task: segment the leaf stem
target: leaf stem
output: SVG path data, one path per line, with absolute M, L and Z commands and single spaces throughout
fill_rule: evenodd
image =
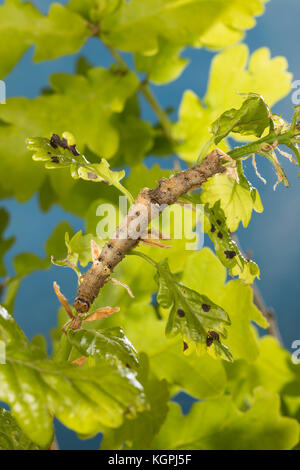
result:
M 142 258 L 148 262 L 153 266 L 156 268 L 157 268 L 158 263 L 155 261 L 150 257 L 144 253 L 139 251 L 134 250 L 136 251 L 131 251 L 126 254 L 129 255 L 134 255 L 138 256 Z
M 141 81 L 139 89 L 153 110 L 160 122 L 164 132 L 165 136 L 174 144 L 174 140 L 172 136 L 172 125 L 166 113 L 160 105 L 160 104 L 151 90 L 147 81 Z M 126 70 L 132 72 L 132 71 L 116 49 L 108 45 L 105 45 L 118 64 Z
M 159 120 L 166 136 L 174 144 L 174 140 L 172 136 L 172 125 L 167 115 L 159 103 L 151 90 L 147 81 L 143 81 L 140 85 L 140 90 L 141 92 L 152 108 Z
M 279 144 L 288 144 L 292 136 L 290 130 L 285 133 L 279 135 L 274 132 L 269 133 L 267 136 L 261 138 L 256 141 L 248 143 L 240 147 L 237 147 L 226 153 L 234 159 L 239 159 L 244 156 L 250 154 L 258 152 L 263 144 L 267 144 L 272 145 L 276 142 Z

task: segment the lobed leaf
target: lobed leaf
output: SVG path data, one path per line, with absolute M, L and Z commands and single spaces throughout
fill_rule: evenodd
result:
M 154 55 L 148 56 L 150 55 L 135 54 L 135 64 L 138 71 L 146 74 L 148 79 L 152 82 L 158 85 L 164 84 L 172 81 L 179 77 L 189 63 L 189 59 L 184 58 L 180 56 L 182 50 L 180 46 L 171 42 L 162 39 L 159 43 L 159 51 Z
M 50 264 L 50 260 L 47 258 L 41 258 L 36 255 L 32 253 L 20 253 L 14 258 L 13 263 L 15 271 L 15 275 L 10 278 L 6 284 L 6 289 L 3 303 L 5 307 L 11 311 L 13 311 L 15 301 L 17 293 L 23 279 L 32 273 L 38 270 L 44 270 L 49 268 Z
M 69 341 L 80 353 L 87 357 L 99 357 L 113 362 L 117 361 L 131 368 L 137 368 L 138 366 L 137 353 L 133 346 L 126 336 L 121 328 L 117 327 L 103 330 L 86 330 L 88 329 L 73 330 L 69 329 L 67 335 Z
M 257 49 L 249 58 L 249 52 L 246 45 L 240 44 L 224 51 L 215 56 L 211 65 L 210 76 L 205 97 L 201 101 L 196 94 L 190 90 L 185 91 L 180 105 L 178 122 L 173 125 L 173 136 L 178 142 L 176 149 L 181 158 L 189 162 L 195 162 L 202 149 L 206 147 L 211 138 L 209 126 L 227 110 L 234 108 L 240 108 L 243 94 L 255 93 L 263 96 L 269 107 L 282 98 L 291 90 L 291 74 L 287 72 L 287 63 L 285 58 L 281 57 L 270 58 L 270 51 L 266 48 Z M 263 125 L 266 117 L 263 108 L 263 104 L 258 101 L 260 111 Z M 220 145 L 221 149 L 225 151 L 229 148 L 225 139 Z M 231 111 L 230 114 L 224 116 L 230 129 L 230 116 L 232 112 L 235 116 L 235 111 Z M 212 148 L 212 141 L 203 155 Z M 237 134 L 234 138 L 244 139 Z M 256 102 L 253 98 L 252 106 Z M 253 124 L 249 123 L 250 129 Z
M 113 122 L 114 116 L 123 111 L 127 99 L 135 93 L 139 82 L 132 72 L 120 75 L 113 70 L 109 70 L 98 68 L 91 68 L 86 75 L 78 75 L 56 74 L 50 78 L 52 93 L 32 99 L 24 98 L 12 98 L 7 100 L 6 105 L 0 108 L 0 118 L 6 121 L 8 125 L 4 127 L 0 125 L 0 153 L 1 157 L 0 180 L 5 190 L 12 190 L 19 200 L 24 200 L 30 198 L 32 194 L 40 188 L 45 178 L 45 170 L 41 167 L 28 164 L 28 158 L 30 154 L 23 143 L 30 136 L 50 136 L 54 133 L 61 135 L 68 129 L 72 131 L 80 148 L 89 150 L 108 159 L 112 157 L 117 151 L 119 146 L 119 133 Z M 61 172 L 61 178 L 58 173 L 51 181 L 52 186 L 60 199 L 73 182 L 65 183 L 65 174 Z M 9 173 L 11 178 L 6 178 Z M 24 179 L 28 184 L 24 185 Z
M 215 48 L 223 47 L 238 41 L 242 38 L 244 29 L 252 28 L 255 22 L 253 17 L 262 13 L 265 0 L 256 0 L 250 4 L 244 0 L 235 0 L 231 3 L 224 0 L 217 0 L 208 6 L 204 0 L 193 0 L 161 2 L 160 0 L 145 0 L 141 2 L 137 0 L 132 0 L 128 2 L 121 2 L 119 8 L 115 8 L 112 13 L 102 17 L 101 38 L 107 43 L 122 50 L 133 52 L 138 52 L 150 55 L 156 53 L 159 47 L 159 39 L 162 38 L 180 46 L 199 46 L 203 45 Z
M 242 170 L 241 163 L 238 163 L 239 183 L 229 175 L 223 174 L 215 175 L 202 185 L 203 192 L 201 195 L 201 200 L 211 208 L 220 200 L 220 206 L 223 211 L 226 218 L 228 229 L 232 232 L 236 231 L 241 221 L 244 227 L 248 226 L 253 210 L 260 213 L 263 211 L 263 208 L 258 191 L 251 185 L 243 174 Z
M 137 380 L 135 374 L 120 366 L 116 367 L 104 360 L 98 363 L 93 367 L 77 367 L 67 363 L 57 363 L 47 358 L 43 350 L 31 344 L 6 310 L 1 307 L 0 314 L 0 337 L 6 344 L 6 364 L 0 366 L 0 399 L 11 406 L 12 413 L 21 428 L 32 441 L 44 447 L 50 446 L 53 436 L 52 414 L 56 415 L 62 423 L 84 436 L 96 434 L 104 427 L 116 427 L 120 426 L 125 416 L 135 416 L 136 412 L 143 409 L 145 405 L 142 386 Z
M 231 397 L 226 396 L 194 404 L 190 413 L 186 416 L 182 415 L 178 405 L 174 404 L 170 405 L 170 412 L 157 437 L 153 444 L 153 449 L 192 450 L 196 449 L 215 450 L 283 450 L 292 449 L 299 441 L 299 425 L 295 420 L 281 416 L 279 396 L 266 393 L 262 390 L 257 390 L 253 404 L 246 412 L 240 412 L 232 401 Z
M 139 371 L 138 379 L 143 386 L 149 407 L 148 409 L 139 413 L 135 419 L 125 420 L 121 428 L 104 430 L 104 437 L 101 446 L 101 450 L 124 449 L 139 449 L 141 450 L 150 449 L 153 441 L 161 426 L 165 420 L 168 412 L 168 404 L 169 392 L 166 380 L 158 380 L 153 373 L 149 370 L 149 366 L 147 356 L 141 354 L 141 360 L 142 366 Z
M 65 137 L 61 139 L 57 134 L 53 134 L 50 140 L 45 138 L 39 137 L 31 138 L 27 139 L 27 148 L 34 152 L 33 157 L 34 161 L 44 161 L 46 169 L 54 169 L 68 167 L 70 168 L 71 174 L 74 179 L 81 178 L 88 181 L 101 182 L 114 186 L 122 192 L 133 202 L 133 199 L 129 192 L 119 183 L 125 177 L 125 171 L 112 171 L 109 164 L 105 159 L 101 159 L 101 163 L 89 163 L 84 156 L 79 153 L 75 145 L 70 145 Z M 62 135 L 70 135 L 68 132 Z
M 214 244 L 215 251 L 222 264 L 227 268 L 232 276 L 238 276 L 243 281 L 248 284 L 252 284 L 256 277 L 260 278 L 260 271 L 258 265 L 250 259 L 246 259 L 241 252 L 239 247 L 230 234 L 227 225 L 226 218 L 223 211 L 220 206 L 220 201 L 217 201 L 211 209 L 206 204 L 205 211 L 205 222 L 204 229 Z
M 0 407 L 0 450 L 38 450 L 41 448 L 33 443 L 23 432 L 18 425 L 16 421 L 9 411 L 8 411 Z
M 214 142 L 217 144 L 231 133 L 238 133 L 242 135 L 250 135 L 260 137 L 266 128 L 270 126 L 271 120 L 270 115 L 270 111 L 264 100 L 259 94 L 249 93 L 245 99 L 241 107 L 238 110 L 233 108 L 224 112 L 216 121 L 214 121 L 211 127 L 211 131 L 214 137 Z
M 219 260 L 207 247 L 200 251 L 191 255 L 188 259 L 186 263 L 182 278 L 183 284 L 209 297 L 213 302 L 217 302 L 219 306 L 227 312 L 231 320 L 231 324 L 227 332 L 227 337 L 224 342 L 231 352 L 235 360 L 242 358 L 252 361 L 258 357 L 259 353 L 259 344 L 256 333 L 251 324 L 252 321 L 264 328 L 268 327 L 268 322 L 253 303 L 253 293 L 251 288 L 243 283 L 239 280 L 235 280 L 225 283 L 226 279 L 226 270 Z
M 226 365 L 226 369 L 228 380 L 227 384 L 229 392 L 239 407 L 245 407 L 245 403 L 253 401 L 253 394 L 256 387 L 261 386 L 269 393 L 278 393 L 281 397 L 284 413 L 299 420 L 300 412 L 300 401 L 299 394 L 300 378 L 298 366 L 292 363 L 292 358 L 290 353 L 282 347 L 274 337 L 268 335 L 259 339 L 260 353 L 255 362 L 249 362 L 245 360 L 239 360 L 234 364 Z
M 138 295 L 139 301 L 127 303 L 125 295 L 117 300 L 121 311 L 102 321 L 101 327 L 109 327 L 122 324 L 127 336 L 135 345 L 138 351 L 146 353 L 149 358 L 150 368 L 159 380 L 168 380 L 172 395 L 178 391 L 183 390 L 195 397 L 201 399 L 218 396 L 224 393 L 226 385 L 226 375 L 222 361 L 217 361 L 207 354 L 198 356 L 191 348 L 189 354 L 184 354 L 182 338 L 176 337 L 165 337 L 165 319 L 163 315 L 159 320 L 156 309 Z M 104 296 L 110 294 L 105 294 L 106 287 L 104 291 Z
M 157 266 L 157 281 L 159 285 L 157 300 L 160 305 L 165 308 L 171 308 L 166 327 L 166 334 L 172 336 L 181 333 L 188 346 L 189 342 L 198 344 L 208 349 L 212 345 L 207 342 L 210 330 L 214 330 L 220 335 L 226 337 L 226 326 L 230 325 L 230 319 L 226 312 L 206 296 L 202 295 L 195 291 L 178 282 L 169 269 L 168 262 L 165 258 Z M 231 352 L 220 342 L 219 337 L 213 343 L 216 354 L 222 356 L 228 360 L 232 360 Z
M 35 44 L 36 48 L 34 58 L 37 61 L 52 59 L 68 54 L 72 54 L 78 51 L 91 34 L 91 31 L 86 21 L 79 15 L 56 3 L 51 6 L 48 16 L 44 16 L 29 2 L 23 2 L 20 0 L 6 0 L 4 4 L 0 6 L 1 25 L 0 32 L 0 78 L 5 77 L 11 70 L 29 47 Z

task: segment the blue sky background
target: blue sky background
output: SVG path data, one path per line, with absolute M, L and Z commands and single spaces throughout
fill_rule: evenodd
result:
M 243 249 L 251 251 L 254 259 L 260 266 L 262 279 L 258 284 L 267 305 L 273 307 L 277 316 L 280 330 L 285 346 L 289 349 L 293 340 L 300 339 L 300 323 L 299 300 L 300 248 L 299 244 L 300 224 L 299 210 L 300 192 L 300 181 L 297 177 L 297 169 L 287 161 L 283 163 L 291 185 L 289 189 L 279 186 L 275 193 L 272 188 L 276 178 L 274 171 L 268 163 L 259 158 L 259 169 L 268 182 L 266 186 L 257 178 L 251 166 L 246 164 L 246 173 L 252 184 L 258 188 L 264 205 L 264 214 L 254 214 L 247 229 L 239 228 L 238 235 Z M 52 293 L 52 281 L 56 279 L 67 296 L 73 298 L 75 279 L 69 270 L 64 270 L 53 267 L 50 270 L 33 274 L 24 281 L 18 294 L 15 313 L 16 319 L 29 337 L 41 332 L 48 337 L 50 329 L 55 326 L 58 303 Z M 264 16 L 258 18 L 256 27 L 247 33 L 245 40 L 251 51 L 263 46 L 269 47 L 272 55 L 283 55 L 288 59 L 289 69 L 293 74 L 295 80 L 300 78 L 299 43 L 298 36 L 300 12 L 300 2 L 296 0 L 271 0 Z M 44 246 L 45 242 L 57 224 L 63 220 L 69 221 L 77 231 L 84 227 L 81 220 L 57 207 L 44 214 L 39 209 L 36 196 L 32 200 L 22 205 L 12 200 L 0 201 L 0 207 L 6 207 L 11 215 L 11 220 L 5 236 L 15 235 L 18 239 L 5 258 L 10 275 L 12 272 L 12 261 L 15 255 L 21 252 L 32 252 L 45 257 Z M 29 50 L 6 80 L 8 96 L 26 96 L 31 98 L 37 96 L 42 88 L 47 85 L 49 75 L 56 72 L 73 73 L 77 55 L 64 57 L 55 61 L 48 61 L 37 64 L 32 63 L 33 49 Z M 155 88 L 156 95 L 163 106 L 172 106 L 177 109 L 185 89 L 190 88 L 202 97 L 205 93 L 209 68 L 213 53 L 203 50 L 188 50 L 183 54 L 191 59 L 191 63 L 179 79 L 169 85 Z M 73 432 L 67 430 L 58 423 L 57 432 L 60 448 L 97 448 L 99 437 L 88 441 L 78 441 Z M 91 40 L 81 51 L 93 64 L 107 66 L 112 63 L 111 57 L 98 40 Z M 291 94 L 274 107 L 274 111 L 287 119 L 291 119 L 292 109 Z M 36 0 L 32 2 L 43 11 L 47 12 L 49 5 L 54 2 L 47 0 Z M 144 118 L 155 121 L 154 116 L 147 106 L 143 105 Z M 67 0 L 58 2 L 66 5 Z

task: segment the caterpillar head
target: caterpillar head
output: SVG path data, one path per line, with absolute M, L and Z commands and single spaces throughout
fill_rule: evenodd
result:
M 80 297 L 77 297 L 75 300 L 73 305 L 74 305 L 75 310 L 79 313 L 86 313 L 89 311 L 91 304 L 90 306 L 90 302 Z

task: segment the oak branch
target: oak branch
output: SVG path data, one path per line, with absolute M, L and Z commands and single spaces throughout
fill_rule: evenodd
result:
M 116 230 L 113 236 L 109 241 L 102 249 L 101 253 L 95 258 L 91 267 L 84 276 L 79 286 L 76 298 L 74 302 L 74 307 L 77 312 L 83 313 L 88 312 L 100 290 L 109 279 L 116 265 L 121 262 L 127 252 L 135 248 L 143 238 L 143 234 L 147 232 L 149 223 L 163 211 L 165 207 L 175 203 L 182 195 L 192 190 L 199 188 L 209 178 L 216 174 L 226 171 L 221 162 L 222 158 L 227 161 L 229 156 L 217 148 L 205 157 L 201 163 L 193 167 L 175 174 L 168 178 L 161 178 L 158 183 L 156 189 L 143 188 L 123 221 Z M 140 227 L 138 238 L 130 234 L 136 233 L 137 223 Z

